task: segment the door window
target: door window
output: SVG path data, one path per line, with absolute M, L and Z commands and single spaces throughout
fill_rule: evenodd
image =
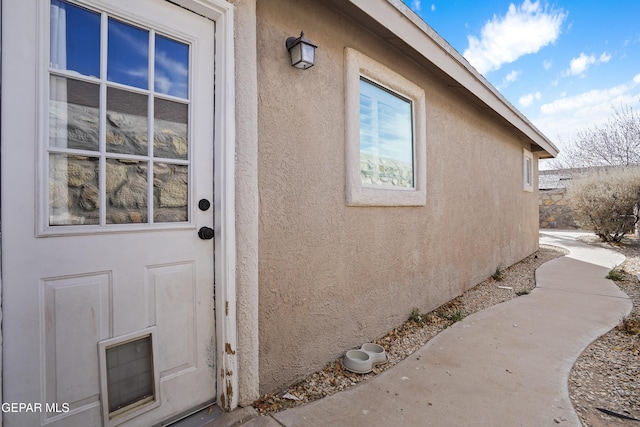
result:
M 191 172 L 189 131 L 191 108 L 189 93 L 190 48 L 188 44 L 164 34 L 65 1 L 52 0 L 50 19 L 50 46 L 48 135 L 45 160 L 48 164 L 46 208 L 47 226 L 92 226 L 105 229 L 120 224 L 187 223 L 191 221 L 189 208 Z

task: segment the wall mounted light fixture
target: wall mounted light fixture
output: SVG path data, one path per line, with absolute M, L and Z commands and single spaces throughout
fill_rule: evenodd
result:
M 300 37 L 289 37 L 286 41 L 286 47 L 289 52 L 291 59 L 291 65 L 300 69 L 306 69 L 312 67 L 315 62 L 315 52 L 317 45 L 313 44 L 311 41 L 304 37 L 304 32 L 300 32 Z

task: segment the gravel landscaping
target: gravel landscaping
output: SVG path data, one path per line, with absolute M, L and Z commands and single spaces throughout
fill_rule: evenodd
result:
M 278 394 L 266 394 L 254 403 L 254 407 L 263 415 L 310 402 L 346 389 L 370 378 L 390 368 L 416 351 L 436 335 L 452 324 L 468 315 L 497 304 L 528 293 L 535 287 L 534 273 L 537 267 L 550 260 L 564 255 L 566 253 L 554 247 L 541 245 L 538 251 L 511 267 L 498 271 L 490 278 L 448 303 L 429 313 L 420 313 L 415 311 L 405 323 L 374 342 L 383 346 L 388 354 L 388 363 L 376 367 L 370 374 L 355 374 L 343 369 L 340 359 L 331 362 L 321 371 L 315 373 Z
M 640 419 L 640 286 L 638 276 L 640 272 L 640 241 L 634 238 L 626 239 L 622 245 L 614 246 L 602 243 L 594 236 L 581 239 L 587 243 L 620 251 L 628 258 L 617 270 L 621 273 L 615 283 L 632 298 L 634 306 L 632 314 L 621 321 L 620 325 L 597 340 L 584 351 L 573 368 L 569 380 L 570 395 L 573 405 L 585 427 L 620 426 L 640 426 L 634 418 Z M 254 403 L 254 407 L 263 415 L 310 402 L 346 389 L 375 376 L 406 358 L 450 325 L 470 314 L 528 293 L 535 287 L 534 272 L 543 263 L 566 254 L 558 248 L 542 245 L 538 251 L 511 267 L 498 271 L 490 278 L 448 303 L 429 313 L 414 312 L 405 323 L 374 342 L 383 346 L 388 353 L 388 363 L 378 367 L 368 374 L 356 374 L 346 371 L 338 359 L 330 363 L 321 371 L 315 373 L 278 394 L 267 394 Z
M 602 243 L 594 236 L 580 239 L 584 242 L 620 251 L 628 259 L 615 270 L 622 273 L 616 283 L 633 301 L 633 312 L 614 329 L 597 340 L 586 349 L 574 365 L 569 381 L 570 396 L 575 409 L 585 427 L 619 426 L 640 426 L 640 422 L 628 418 L 640 419 L 640 283 L 638 279 L 640 272 L 640 243 L 637 238 L 626 238 L 621 245 L 614 246 Z

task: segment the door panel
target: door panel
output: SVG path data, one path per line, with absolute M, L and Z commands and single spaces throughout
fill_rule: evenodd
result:
M 99 402 L 99 379 L 95 374 L 99 369 L 95 346 L 91 344 L 110 337 L 110 312 L 111 278 L 108 271 L 89 275 L 47 278 L 41 281 L 41 289 L 44 306 L 44 333 L 41 337 L 45 363 L 45 383 L 44 387 L 45 401 L 67 403 L 76 407 L 81 406 L 94 405 Z
M 215 399 L 215 372 L 213 276 L 213 241 L 198 238 L 199 227 L 213 227 L 213 209 L 196 209 L 199 199 L 213 200 L 214 22 L 172 4 L 155 0 L 50 0 L 3 2 L 2 191 L 3 402 L 32 403 L 37 410 L 3 413 L 3 425 L 97 426 L 101 425 L 148 426 Z
M 159 346 L 165 350 L 160 356 L 158 362 L 161 378 L 163 378 L 196 368 L 196 356 L 193 351 L 196 338 L 196 322 L 195 313 L 192 309 L 196 303 L 196 288 L 193 279 L 195 272 L 195 266 L 193 262 L 174 265 L 151 266 L 147 269 L 149 302 L 150 308 L 149 312 L 151 316 L 150 323 L 158 326 L 159 332 Z

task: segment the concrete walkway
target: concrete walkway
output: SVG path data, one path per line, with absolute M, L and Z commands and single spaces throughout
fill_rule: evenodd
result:
M 585 245 L 574 240 L 578 233 L 542 231 L 541 243 L 564 247 L 571 251 L 569 255 L 545 263 L 536 272 L 537 288 L 528 294 L 471 315 L 439 334 L 407 359 L 372 379 L 348 390 L 309 404 L 264 417 L 245 418 L 240 425 L 254 427 L 343 426 L 347 427 L 434 426 L 581 426 L 580 422 L 571 404 L 568 393 L 568 379 L 572 366 L 586 346 L 619 323 L 632 310 L 631 300 L 605 277 L 610 269 L 625 259 L 617 252 Z M 250 414 L 252 410 L 245 408 L 236 413 L 228 414 L 208 426 L 228 426 Z

